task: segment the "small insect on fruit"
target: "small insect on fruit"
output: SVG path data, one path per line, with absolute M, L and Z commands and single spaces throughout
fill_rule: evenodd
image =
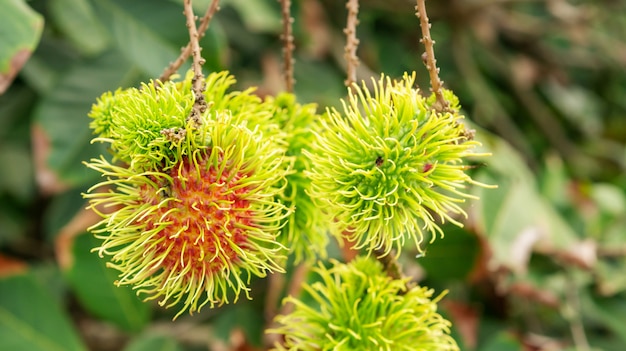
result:
M 432 171 L 433 165 L 432 163 L 431 163 L 425 163 L 423 167 L 423 173 L 428 173 L 431 169 Z
M 380 156 L 378 156 L 375 162 L 377 167 L 381 167 L 384 161 L 382 157 Z

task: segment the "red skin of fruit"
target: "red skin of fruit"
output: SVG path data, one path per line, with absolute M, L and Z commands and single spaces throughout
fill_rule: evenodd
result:
M 239 185 L 242 174 L 232 175 L 227 169 L 222 170 L 221 175 L 213 165 L 207 166 L 206 161 L 200 159 L 197 166 L 186 158 L 168 172 L 173 181 L 168 182 L 169 194 L 159 194 L 155 188 L 148 185 L 143 186 L 140 191 L 144 201 L 156 206 L 165 196 L 175 199 L 140 220 L 145 224 L 145 231 L 149 232 L 159 223 L 171 223 L 159 231 L 151 241 L 155 242 L 151 249 L 156 256 L 166 255 L 160 267 L 167 271 L 175 270 L 190 264 L 189 276 L 209 275 L 220 272 L 229 265 L 236 264 L 239 260 L 238 253 L 232 248 L 232 244 L 244 250 L 248 242 L 246 227 L 255 227 L 254 215 L 246 196 L 250 189 Z

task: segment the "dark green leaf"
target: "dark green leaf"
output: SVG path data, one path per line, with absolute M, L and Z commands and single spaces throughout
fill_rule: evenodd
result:
M 13 201 L 7 201 L 5 196 L 0 196 L 0 245 L 4 246 L 11 243 L 18 241 L 24 236 L 28 229 L 28 217 L 24 214 L 24 210 L 20 207 L 16 206 Z
M 295 89 L 298 100 L 303 102 L 314 101 L 322 107 L 328 106 L 341 107 L 340 103 L 337 97 L 345 95 L 347 91 L 341 78 L 337 76 L 335 71 L 330 67 L 317 62 L 313 62 L 304 58 L 296 58 L 297 65 L 298 69 L 294 72 L 296 82 Z
M 169 64 L 179 56 L 182 43 L 173 43 L 167 32 L 185 33 L 184 20 L 181 8 L 168 1 L 134 1 L 100 0 L 94 2 L 98 15 L 110 33 L 113 40 L 126 58 L 142 70 L 148 77 L 157 78 Z
M 85 188 L 74 188 L 51 197 L 45 211 L 43 221 L 43 229 L 47 242 L 53 243 L 64 227 L 81 211 L 86 207 L 86 200 L 82 197 L 81 193 L 85 191 Z
M 15 351 L 80 351 L 85 350 L 74 330 L 69 319 L 55 300 L 47 293 L 46 288 L 38 284 L 32 274 L 27 272 L 26 274 L 8 276 L 0 278 L 0 349 Z
M 37 97 L 34 91 L 22 84 L 14 84 L 5 94 L 0 96 L 0 138 L 3 142 L 10 141 L 20 143 L 25 146 L 29 146 L 27 139 L 29 135 L 29 122 L 28 117 L 30 114 Z
M 606 298 L 602 299 L 598 297 L 592 297 L 585 294 L 582 298 L 582 306 L 586 316 L 598 320 L 616 336 L 622 340 L 623 345 L 626 345 L 626 325 L 623 321 L 626 320 L 626 301 L 623 294 L 619 295 L 615 298 Z
M 117 278 L 118 272 L 105 266 L 105 260 L 98 257 L 97 253 L 92 253 L 91 249 L 98 245 L 98 241 L 89 234 L 76 236 L 72 249 L 72 262 L 66 273 L 72 287 L 82 305 L 92 313 L 100 318 L 113 322 L 122 329 L 130 331 L 138 331 L 148 322 L 150 315 L 150 304 L 142 302 L 131 287 L 118 287 L 113 283 Z
M 516 339 L 509 333 L 504 332 L 500 332 L 492 337 L 484 346 L 479 349 L 479 351 L 520 351 L 524 350 L 524 349 L 520 342 Z
M 241 301 L 241 302 L 225 309 L 218 315 L 217 315 L 214 323 L 216 334 L 224 339 L 227 339 L 233 330 L 240 327 L 244 332 L 247 340 L 253 344 L 258 345 L 261 343 L 261 337 L 263 334 L 264 318 L 262 314 L 262 310 L 255 308 L 253 302 L 247 301 Z
M 438 279 L 442 280 L 453 279 L 463 279 L 471 272 L 474 267 L 480 249 L 477 237 L 455 226 L 446 226 L 444 229 L 445 235 L 444 239 L 435 241 L 427 246 L 425 256 L 418 259 L 417 262 L 426 270 L 429 279 Z
M 55 23 L 80 52 L 89 55 L 94 55 L 102 52 L 108 45 L 108 39 L 105 31 L 98 19 L 89 1 L 87 0 L 51 0 L 49 3 L 49 8 Z
M 255 31 L 259 31 L 276 32 L 280 31 L 281 25 L 281 20 L 279 11 L 277 6 L 272 7 L 273 3 L 269 2 L 261 1 L 231 0 L 224 0 L 225 5 L 233 6 L 239 13 L 248 29 Z
M 136 338 L 123 350 L 126 351 L 181 351 L 183 350 L 176 340 L 174 338 L 162 335 L 153 335 L 149 334 L 147 335 L 143 335 Z
M 88 126 L 90 121 L 87 115 L 92 105 L 103 92 L 122 86 L 126 86 L 136 79 L 132 67 L 115 52 L 108 52 L 102 56 L 75 66 L 61 78 L 56 87 L 41 102 L 37 107 L 35 113 L 35 120 L 44 132 L 50 148 L 47 164 L 60 180 L 71 185 L 80 185 L 92 182 L 97 179 L 97 175 L 86 168 L 81 162 L 97 156 L 103 152 L 101 145 L 89 144 L 93 136 Z
M 79 64 L 80 58 L 78 51 L 62 38 L 55 37 L 48 32 L 44 32 L 42 39 L 34 54 L 26 64 L 19 76 L 28 84 L 28 86 L 42 95 L 49 95 L 54 90 L 65 73 L 71 71 L 72 68 Z
M 32 178 L 33 170 L 32 162 L 29 151 L 25 148 L 12 145 L 4 145 L 0 144 L 0 165 L 12 165 L 12 167 L 4 167 L 0 172 L 2 176 L 0 179 L 0 192 L 5 191 L 17 199 L 22 203 L 26 203 L 32 198 L 35 193 L 34 183 L 34 179 Z

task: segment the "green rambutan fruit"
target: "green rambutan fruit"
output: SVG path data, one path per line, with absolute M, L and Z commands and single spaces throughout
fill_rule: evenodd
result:
M 320 117 L 316 112 L 316 105 L 312 104 L 303 105 L 297 104 L 295 95 L 288 93 L 282 93 L 275 97 L 268 97 L 265 102 L 274 112 L 272 121 L 278 124 L 287 136 L 287 148 L 286 155 L 294 159 L 292 170 L 286 177 L 286 184 L 282 197 L 283 202 L 290 211 L 285 220 L 285 224 L 278 239 L 294 255 L 296 263 L 305 260 L 309 261 L 326 256 L 326 246 L 328 242 L 328 237 L 322 222 L 323 217 L 319 208 L 315 206 L 307 191 L 312 181 L 303 173 L 311 168 L 310 160 L 302 154 L 303 150 L 310 148 L 314 136 L 313 131 Z
M 97 99 L 97 103 L 92 106 L 92 110 L 89 112 L 89 116 L 94 119 L 90 122 L 90 127 L 93 131 L 93 133 L 104 139 L 112 137 L 110 130 L 115 127 L 115 123 L 114 118 L 116 109 L 115 105 L 119 97 L 125 92 L 121 89 L 118 89 L 114 92 L 106 92 Z
M 315 270 L 320 280 L 312 284 L 303 285 L 307 296 L 300 300 L 288 296 L 283 303 L 293 303 L 294 309 L 290 314 L 277 316 L 278 327 L 267 332 L 284 336 L 284 342 L 277 344 L 275 350 L 282 351 L 350 351 L 354 350 L 391 351 L 450 351 L 459 349 L 454 340 L 449 334 L 451 324 L 437 313 L 437 303 L 443 295 L 433 298 L 433 290 L 416 286 L 407 290 L 406 280 L 394 280 L 386 275 L 381 264 L 371 258 L 359 257 L 347 265 L 334 261 L 334 266 L 328 269 L 321 265 Z
M 343 114 L 332 108 L 322 120 L 322 131 L 318 133 L 310 151 L 305 151 L 313 166 L 307 174 L 312 180 L 310 197 L 331 216 L 332 233 L 345 237 L 357 249 L 376 250 L 386 255 L 395 248 L 398 254 L 408 238 L 419 248 L 424 236 L 423 231 L 443 234 L 438 223 L 448 221 L 461 226 L 455 215 L 466 215 L 461 205 L 470 196 L 466 190 L 467 184 L 478 184 L 465 172 L 467 167 L 464 161 L 471 156 L 478 156 L 472 151 L 480 144 L 472 139 L 462 123 L 463 116 L 459 114 L 458 100 L 449 90 L 445 93 L 450 101 L 450 108 L 443 113 L 433 110 L 434 97 L 425 98 L 414 87 L 414 75 L 405 74 L 402 80 L 396 81 L 384 76 L 374 84 L 373 95 L 366 86 L 353 85 L 349 91 L 348 101 L 343 101 Z
M 115 160 L 123 161 L 128 168 L 138 171 L 143 171 L 166 168 L 178 162 L 173 145 L 187 137 L 195 138 L 194 143 L 202 145 L 206 142 L 199 133 L 186 133 L 185 130 L 194 127 L 188 126 L 186 121 L 194 101 L 191 87 L 193 74 L 190 70 L 183 81 L 168 81 L 164 83 L 152 81 L 142 84 L 140 88 L 119 89 L 114 93 L 107 92 L 99 98 L 88 115 L 93 119 L 90 125 L 96 135 L 92 142 L 108 142 Z M 286 148 L 286 136 L 280 129 L 278 124 L 272 122 L 272 110 L 263 105 L 261 98 L 252 94 L 255 88 L 250 88 L 244 91 L 228 91 L 236 81 L 228 72 L 223 71 L 209 74 L 206 79 L 205 98 L 209 105 L 204 118 L 213 119 L 217 114 L 226 113 L 231 115 L 233 123 L 245 123 L 249 129 L 256 129 L 281 148 Z
M 114 94 L 106 93 L 101 96 L 93 107 L 89 115 L 93 120 L 90 125 L 97 135 L 92 142 L 105 142 L 110 144 L 110 148 L 115 160 L 119 160 L 127 164 L 128 168 L 140 172 L 160 168 L 177 163 L 176 154 L 172 147 L 172 140 L 163 131 L 174 131 L 183 130 L 186 126 L 186 118 L 190 113 L 193 102 L 190 79 L 178 83 L 170 82 L 163 83 L 157 82 L 144 83 L 140 88 L 132 88 L 124 90 L 117 90 Z

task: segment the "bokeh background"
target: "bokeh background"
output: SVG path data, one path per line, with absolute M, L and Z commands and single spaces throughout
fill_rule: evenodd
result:
M 440 74 L 446 86 L 458 95 L 468 120 L 491 157 L 475 159 L 471 169 L 477 180 L 498 185 L 498 189 L 472 189 L 482 200 L 468 202 L 465 228 L 445 227 L 445 238 L 427 246 L 424 258 L 413 252 L 400 258 L 406 274 L 440 292 L 449 290 L 439 308 L 453 323 L 453 334 L 463 350 L 494 351 L 523 350 L 626 350 L 626 2 L 615 0 L 432 0 L 427 2 Z M 29 17 L 43 32 L 30 57 L 0 100 L 0 350 L 181 350 L 264 350 L 264 331 L 283 291 L 273 292 L 266 281 L 253 281 L 254 299 L 170 321 L 173 313 L 139 300 L 132 290 L 113 287 L 115 275 L 90 249 L 98 244 L 85 230 L 97 220 L 80 195 L 99 179 L 81 163 L 106 151 L 90 141 L 88 110 L 102 92 L 133 86 L 158 76 L 188 41 L 181 0 L 1 0 L 0 13 L 0 70 L 6 71 L 7 43 L 22 36 L 14 28 L 14 7 L 27 5 L 36 12 Z M 274 0 L 224 0 L 202 42 L 206 71 L 230 70 L 238 79 L 238 88 L 257 86 L 259 96 L 273 95 L 283 90 L 280 4 Z M 338 106 L 346 94 L 344 50 L 345 2 L 336 0 L 293 0 L 296 94 L 301 103 L 317 102 L 321 114 L 326 107 Z M 421 59 L 420 31 L 412 0 L 361 0 L 358 80 L 416 71 L 419 86 L 428 93 L 428 76 Z M 195 0 L 196 13 L 202 14 L 211 1 Z M 343 258 L 334 244 L 329 249 L 331 257 Z

